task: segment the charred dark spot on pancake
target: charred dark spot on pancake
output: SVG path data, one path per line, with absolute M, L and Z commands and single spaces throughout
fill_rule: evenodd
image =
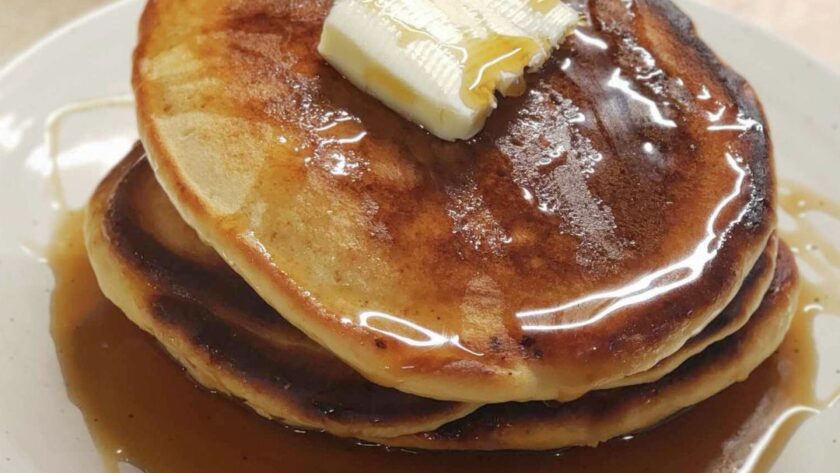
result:
M 386 349 L 387 347 L 387 343 L 384 339 L 380 338 L 376 338 L 375 340 L 375 344 L 377 348 L 382 349 Z
M 421 398 L 370 383 L 350 368 L 335 360 L 330 354 L 298 346 L 274 346 L 231 324 L 224 322 L 222 318 L 194 301 L 177 296 L 161 294 L 149 301 L 149 307 L 158 321 L 181 333 L 191 346 L 198 347 L 208 354 L 213 364 L 234 374 L 238 380 L 250 383 L 257 383 L 273 395 L 286 399 L 291 397 L 298 407 L 313 416 L 325 416 L 338 422 L 362 421 L 377 423 L 399 422 L 438 413 L 452 403 Z
M 518 341 L 521 347 L 528 357 L 535 359 L 539 359 L 543 357 L 543 351 L 536 347 L 537 342 L 535 338 L 530 336 L 524 336 Z
M 523 348 L 528 349 L 532 347 L 534 345 L 535 341 L 533 337 L 525 336 L 523 336 L 520 340 L 520 344 Z

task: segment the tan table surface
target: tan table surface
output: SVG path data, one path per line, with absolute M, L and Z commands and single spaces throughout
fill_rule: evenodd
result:
M 840 31 L 840 0 L 697 0 L 714 6 L 761 24 L 803 48 L 829 65 L 836 71 L 840 71 Z M 15 54 L 61 24 L 97 6 L 107 3 L 112 0 L 0 0 L 0 65 L 4 63 Z

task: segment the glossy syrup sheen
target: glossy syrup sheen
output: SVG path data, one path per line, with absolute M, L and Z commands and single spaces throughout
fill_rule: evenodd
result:
M 419 390 L 431 376 L 450 368 L 459 392 L 481 393 L 522 391 L 515 399 L 557 399 L 560 389 L 647 367 L 710 320 L 737 288 L 772 233 L 775 195 L 768 145 L 757 100 L 743 81 L 719 63 L 693 34 L 686 19 L 665 1 L 628 2 L 599 0 L 573 2 L 589 19 L 529 84 L 528 94 L 502 101 L 483 132 L 469 143 L 443 143 L 397 116 L 347 82 L 314 53 L 327 3 L 190 1 L 213 12 L 197 23 L 224 33 L 205 37 L 201 28 L 191 31 L 179 21 L 184 3 L 161 1 L 147 13 L 140 56 L 153 63 L 172 49 L 168 29 L 197 39 L 188 51 L 196 69 L 178 69 L 166 80 L 139 79 L 135 83 L 148 135 L 184 136 L 177 127 L 156 129 L 155 118 L 178 124 L 201 107 L 207 134 L 195 145 L 218 148 L 235 143 L 231 151 L 265 147 L 265 153 L 249 153 L 247 162 L 232 158 L 215 180 L 206 172 L 175 176 L 202 155 L 185 146 L 170 156 L 153 142 L 146 143 L 165 186 L 190 192 L 176 203 L 204 235 L 226 232 L 212 243 L 254 281 L 281 280 L 306 291 L 293 294 L 281 283 L 260 291 L 276 307 L 301 298 L 324 311 L 285 311 L 288 318 L 303 327 L 368 377 L 412 388 L 421 395 L 444 398 L 455 395 L 449 385 Z M 217 139 L 217 118 L 223 125 L 237 122 L 266 125 L 265 135 Z M 562 373 L 553 385 L 537 395 L 528 390 L 528 373 Z M 209 217 L 193 202 L 209 195 L 206 207 L 220 212 Z M 486 390 L 485 379 L 491 377 L 512 390 Z M 183 182 L 195 183 L 205 190 L 192 194 Z M 206 71 L 215 81 L 202 81 Z
M 472 471 L 593 472 L 621 472 L 674 471 L 689 473 L 732 471 L 733 467 L 749 461 L 757 473 L 767 469 L 802 416 L 793 414 L 772 437 L 767 437 L 768 430 L 781 416 L 818 404 L 812 395 L 815 358 L 808 311 L 800 312 L 784 345 L 746 381 L 647 432 L 615 440 L 596 448 L 578 448 L 546 453 L 435 453 L 388 449 L 336 439 L 323 434 L 298 432 L 259 417 L 234 401 L 198 388 L 149 336 L 134 326 L 100 294 L 82 243 L 81 214 L 68 215 L 56 234 L 50 258 L 56 276 L 52 330 L 70 396 L 80 408 L 111 472 L 116 472 L 119 464 L 128 463 L 147 473 L 314 472 L 468 472 Z M 765 450 L 756 455 L 755 443 Z

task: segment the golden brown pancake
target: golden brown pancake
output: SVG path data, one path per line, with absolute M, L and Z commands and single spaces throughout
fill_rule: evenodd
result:
M 711 346 L 657 382 L 590 393 L 578 400 L 566 403 L 546 402 L 511 403 L 484 406 L 472 414 L 434 432 L 383 441 L 390 445 L 414 448 L 455 450 L 552 449 L 582 445 L 594 445 L 612 438 L 648 428 L 710 397 L 737 382 L 742 381 L 779 347 L 783 340 L 795 311 L 798 293 L 798 274 L 794 257 L 787 246 L 782 245 L 774 280 L 760 307 L 743 328 L 733 335 Z
M 150 0 L 143 16 L 133 72 L 141 135 L 158 179 L 183 218 L 273 307 L 294 325 L 374 383 L 431 398 L 480 403 L 575 398 L 590 390 L 652 368 L 704 329 L 732 300 L 768 242 L 775 226 L 775 187 L 770 145 L 761 108 L 750 85 L 718 60 L 697 37 L 689 20 L 667 0 L 594 0 L 574 2 L 588 21 L 539 73 L 529 76 L 528 93 L 518 99 L 504 99 L 482 133 L 469 142 L 445 143 L 426 133 L 353 87 L 320 58 L 315 49 L 329 1 L 251 0 Z
M 731 335 L 741 329 L 761 304 L 768 289 L 774 278 L 779 245 L 778 238 L 773 236 L 756 264 L 740 289 L 735 299 L 708 325 L 700 333 L 693 337 L 675 353 L 659 362 L 651 369 L 599 387 L 599 389 L 609 389 L 640 384 L 650 383 L 660 379 L 677 368 L 687 360 L 703 351 L 709 346 Z
M 87 244 L 93 265 L 104 292 L 138 325 L 153 335 L 205 387 L 238 397 L 264 416 L 309 429 L 323 429 L 341 436 L 383 438 L 430 430 L 470 413 L 478 406 L 424 399 L 371 384 L 282 319 L 253 292 L 180 218 L 155 179 L 139 144 L 100 185 L 90 204 L 86 226 Z M 681 362 L 720 338 L 720 333 L 736 331 L 761 301 L 772 279 L 777 245 L 774 237 L 734 300 L 711 325 L 649 374 L 635 375 L 655 380 L 666 374 L 662 365 L 676 368 Z
M 431 430 L 473 411 L 477 406 L 422 398 L 372 384 L 285 321 L 186 226 L 159 187 L 139 145 L 99 186 L 90 203 L 86 224 L 86 244 L 102 291 L 135 323 L 155 337 L 199 383 L 208 388 L 238 397 L 259 413 L 294 426 L 327 431 L 340 436 L 387 437 Z

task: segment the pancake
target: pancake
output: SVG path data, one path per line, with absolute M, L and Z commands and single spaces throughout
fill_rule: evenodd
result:
M 469 414 L 479 406 L 425 399 L 373 385 L 289 324 L 268 306 L 182 221 L 154 177 L 139 143 L 99 186 L 90 204 L 86 226 L 86 240 L 92 263 L 103 290 L 138 326 L 150 333 L 205 387 L 242 399 L 261 415 L 303 428 L 325 430 L 339 436 L 384 438 L 428 431 Z M 716 340 L 722 332 L 735 332 L 761 301 L 772 279 L 778 245 L 773 237 L 736 298 L 704 332 L 689 340 L 686 346 L 652 371 L 634 376 L 658 379 L 666 374 L 662 365 L 677 367 L 675 359 L 686 360 Z
M 150 0 L 142 18 L 133 78 L 141 136 L 158 179 L 180 214 L 278 313 L 372 382 L 429 398 L 476 403 L 569 399 L 652 368 L 703 330 L 732 301 L 775 229 L 775 179 L 765 119 L 753 90 L 698 39 L 688 18 L 666 0 L 595 0 L 574 2 L 588 20 L 539 73 L 528 77 L 528 93 L 518 99 L 504 99 L 482 132 L 470 142 L 448 143 L 434 138 L 353 87 L 321 59 L 315 51 L 328 1 L 252 0 Z
M 435 432 L 382 441 L 390 445 L 421 449 L 482 450 L 519 449 L 542 450 L 584 445 L 594 445 L 618 436 L 647 429 L 710 397 L 735 383 L 743 380 L 779 347 L 783 340 L 795 311 L 798 293 L 798 275 L 795 260 L 788 247 L 782 245 L 773 284 L 757 311 L 741 330 L 705 350 L 656 383 L 593 392 L 576 401 L 565 403 L 531 402 L 525 403 L 509 403 L 485 406 L 469 416 L 443 427 Z
M 261 415 L 298 427 L 328 431 L 336 435 L 356 437 L 387 437 L 433 430 L 476 409 L 474 405 L 424 399 L 372 384 L 285 321 L 253 292 L 179 217 L 154 178 L 139 146 L 101 183 L 91 201 L 86 220 L 86 245 L 101 289 L 134 323 L 153 335 L 196 381 L 208 388 L 240 398 Z
M 749 320 L 751 315 L 757 311 L 774 278 L 779 245 L 778 238 L 773 236 L 756 264 L 745 281 L 736 297 L 721 313 L 717 318 L 704 328 L 702 332 L 693 337 L 676 353 L 664 359 L 648 370 L 600 387 L 598 389 L 608 389 L 650 383 L 658 380 L 674 370 L 695 355 L 699 354 L 709 346 L 729 336 L 741 329 Z

